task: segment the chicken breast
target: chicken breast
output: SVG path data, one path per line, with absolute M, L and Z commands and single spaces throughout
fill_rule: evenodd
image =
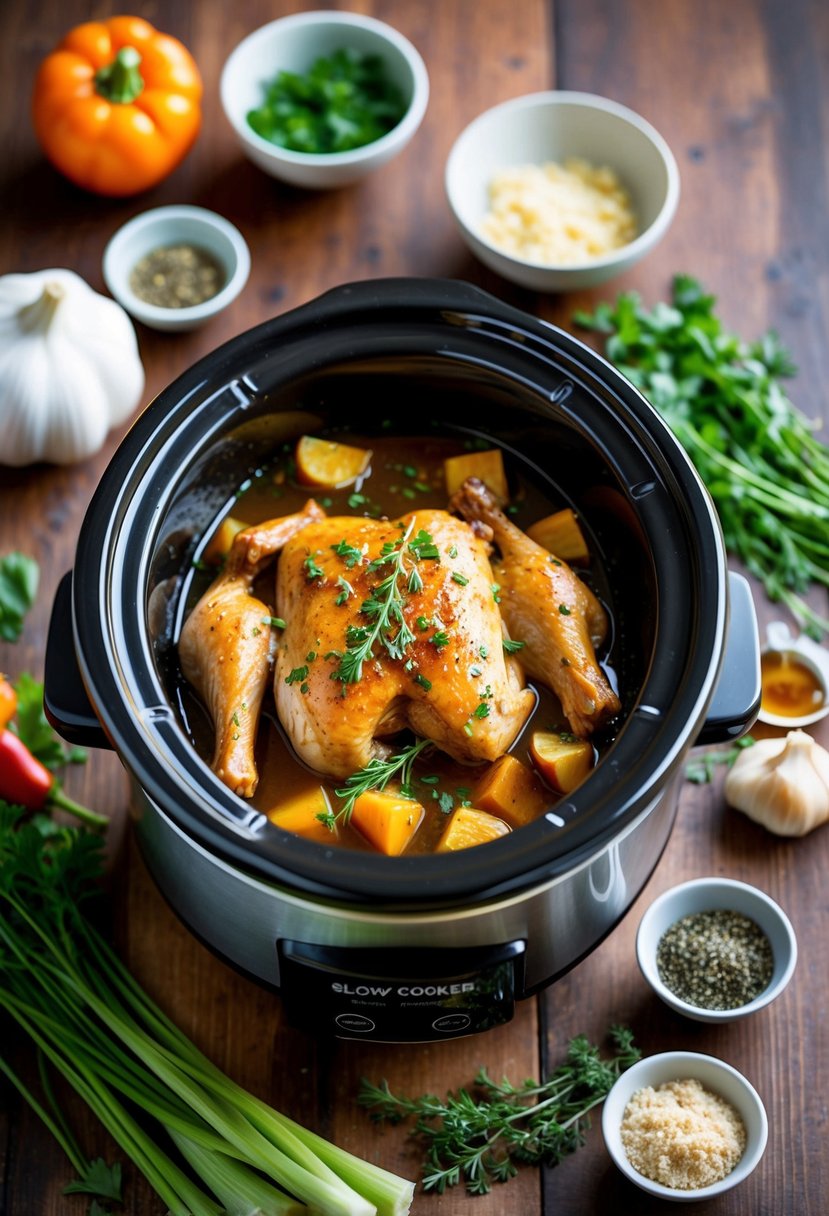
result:
M 469 478 L 453 498 L 449 506 L 478 528 L 482 536 L 490 537 L 499 550 L 501 559 L 494 567 L 496 580 L 500 585 L 500 609 L 511 636 L 526 643 L 519 653 L 527 673 L 556 692 L 573 733 L 585 738 L 619 712 L 620 702 L 597 663 L 594 647 L 604 642 L 608 628 L 607 615 L 596 597 L 566 563 L 534 542 L 502 513 L 492 492 L 479 479 Z
M 410 513 L 397 522 L 349 516 L 326 518 L 304 528 L 286 543 L 279 562 L 276 592 L 277 614 L 286 621 L 275 662 L 275 699 L 279 717 L 299 756 L 315 770 L 343 779 L 389 750 L 382 740 L 407 726 L 461 762 L 493 760 L 509 749 L 534 707 L 535 694 L 525 687 L 521 665 L 504 652 L 502 620 L 492 592 L 493 577 L 485 546 L 466 523 L 438 509 Z

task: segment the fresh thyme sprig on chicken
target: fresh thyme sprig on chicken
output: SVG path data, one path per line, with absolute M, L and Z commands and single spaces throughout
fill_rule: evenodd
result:
M 425 558 L 439 560 L 439 553 L 431 537 L 421 529 L 413 540 L 414 516 L 399 540 L 386 542 L 377 558 L 368 563 L 367 570 L 373 573 L 390 566 L 389 573 L 380 581 L 360 607 L 360 612 L 372 622 L 369 626 L 350 625 L 346 632 L 346 651 L 339 656 L 339 662 L 331 677 L 346 684 L 357 683 L 362 678 L 363 664 L 374 657 L 376 644 L 382 644 L 391 659 L 402 659 L 415 638 L 405 621 L 403 611 L 406 593 L 417 593 L 423 589 L 423 583 L 415 563 Z M 407 573 L 407 560 L 412 563 Z
M 368 1108 L 372 1120 L 397 1123 L 410 1116 L 417 1119 L 412 1133 L 427 1145 L 422 1187 L 440 1192 L 463 1181 L 469 1194 L 486 1194 L 494 1182 L 505 1182 L 517 1174 L 519 1164 L 554 1166 L 582 1145 L 590 1120 L 590 1111 L 602 1102 L 620 1073 L 640 1057 L 629 1029 L 615 1025 L 609 1032 L 618 1054 L 605 1060 L 583 1035 L 570 1040 L 565 1060 L 542 1085 L 530 1079 L 517 1088 L 505 1079 L 496 1084 L 482 1067 L 473 1083 L 482 1096 L 477 1098 L 465 1088 L 450 1094 L 442 1101 L 431 1094 L 413 1099 L 392 1094 L 385 1080 L 378 1087 L 363 1079 L 357 1101 Z
M 370 790 L 383 790 L 394 777 L 400 776 L 401 794 L 410 797 L 412 765 L 419 754 L 432 743 L 430 739 L 420 739 L 385 760 L 375 756 L 365 767 L 347 778 L 344 786 L 335 790 L 336 796 L 344 802 L 336 813 L 321 813 L 316 817 L 332 830 L 338 821 L 348 823 L 357 798 Z

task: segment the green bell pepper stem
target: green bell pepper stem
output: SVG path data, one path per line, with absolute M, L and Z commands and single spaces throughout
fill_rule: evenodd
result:
M 144 89 L 144 81 L 139 70 L 141 56 L 135 48 L 128 46 L 120 49 L 111 63 L 98 70 L 95 75 L 95 88 L 97 93 L 113 103 L 120 104 L 128 104 L 134 101 Z

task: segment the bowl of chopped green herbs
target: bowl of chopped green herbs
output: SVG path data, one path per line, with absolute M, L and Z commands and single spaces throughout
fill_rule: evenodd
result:
M 782 908 L 760 889 L 731 878 L 707 877 L 685 882 L 662 893 L 645 912 L 637 933 L 636 952 L 641 972 L 656 994 L 673 1010 L 693 1020 L 716 1023 L 740 1019 L 768 1005 L 782 993 L 792 976 L 798 956 L 794 931 Z
M 245 154 L 264 172 L 296 186 L 313 189 L 335 188 L 353 183 L 390 160 L 408 144 L 423 119 L 429 96 L 428 74 L 420 54 L 405 36 L 381 21 L 350 12 L 316 11 L 295 14 L 274 21 L 250 33 L 231 53 L 222 72 L 220 91 L 224 111 Z

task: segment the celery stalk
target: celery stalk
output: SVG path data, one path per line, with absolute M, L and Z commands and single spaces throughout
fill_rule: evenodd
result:
M 301 1216 L 309 1211 L 306 1206 L 273 1187 L 247 1167 L 222 1154 L 209 1152 L 181 1133 L 169 1128 L 168 1132 L 182 1155 L 210 1188 L 222 1204 L 228 1216 Z

